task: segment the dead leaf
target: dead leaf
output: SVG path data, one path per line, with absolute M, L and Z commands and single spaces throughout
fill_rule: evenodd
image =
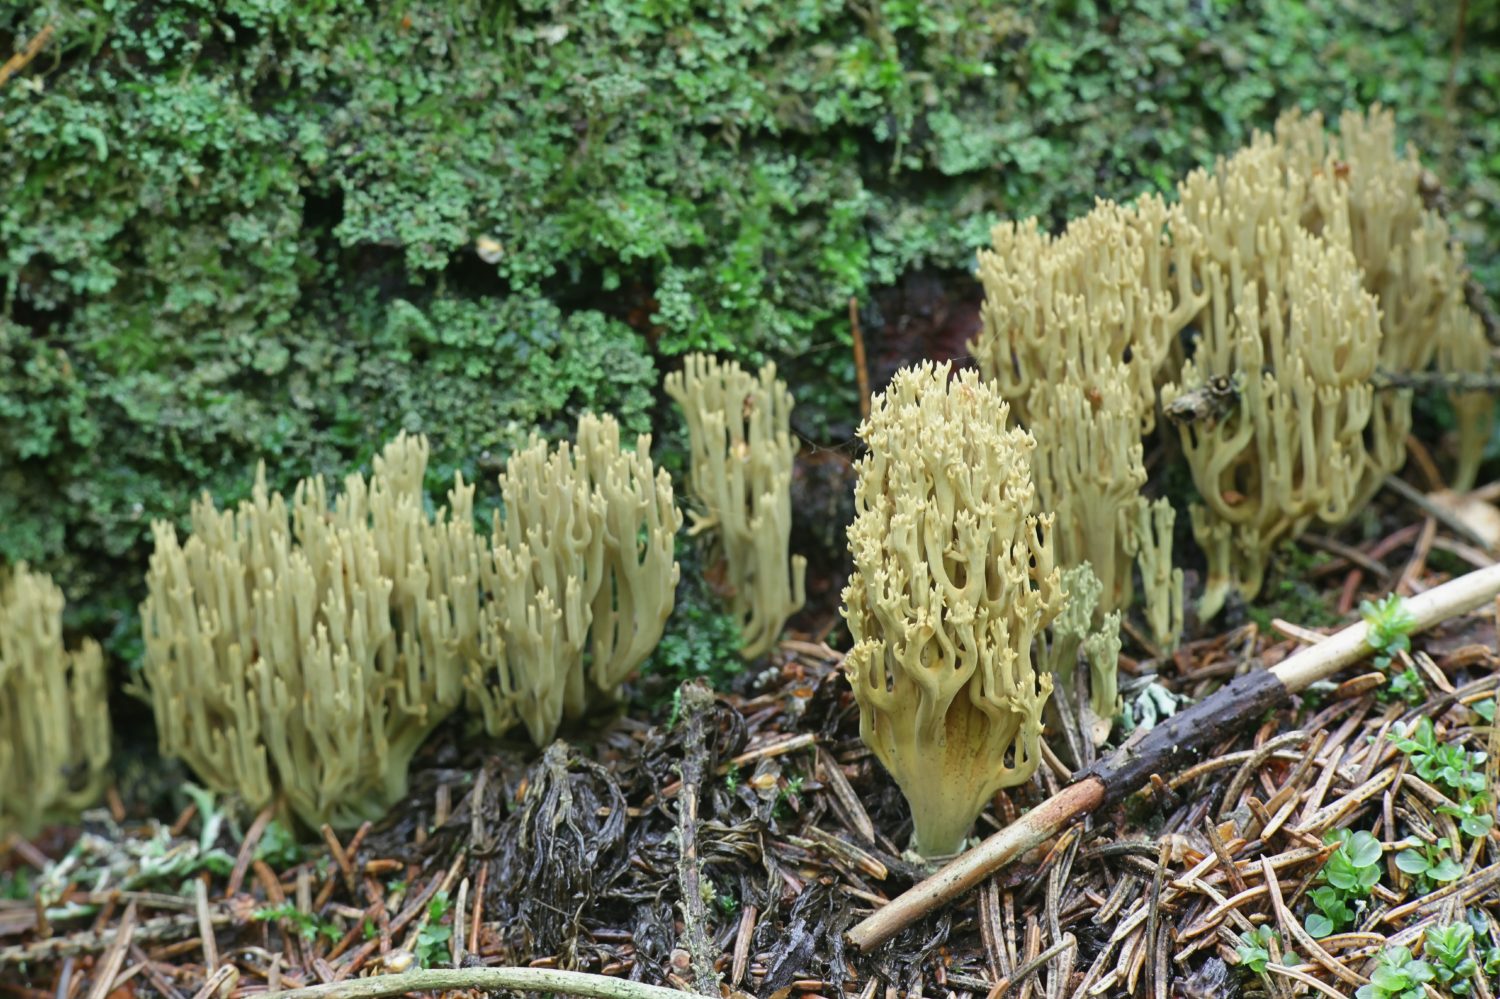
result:
M 1427 495 L 1429 501 L 1448 512 L 1471 530 L 1476 537 L 1484 540 L 1486 547 L 1492 554 L 1500 550 L 1500 509 L 1490 503 L 1467 494 L 1456 494 L 1449 490 L 1438 490 Z

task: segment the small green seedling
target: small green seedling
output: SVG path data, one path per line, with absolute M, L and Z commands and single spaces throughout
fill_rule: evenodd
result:
M 1474 930 L 1475 949 L 1484 974 L 1492 980 L 1500 976 L 1500 946 L 1495 945 L 1492 940 L 1490 920 L 1484 909 L 1475 908 L 1467 912 L 1467 921 Z
M 1423 951 L 1434 971 L 1436 980 L 1448 994 L 1459 997 L 1468 996 L 1473 988 L 1472 978 L 1478 966 L 1470 951 L 1475 936 L 1474 928 L 1467 923 L 1456 923 L 1442 927 L 1430 927 L 1426 930 Z
M 1325 886 L 1310 890 L 1307 897 L 1319 911 L 1307 915 L 1305 919 L 1305 927 L 1310 935 L 1316 939 L 1328 936 L 1352 923 L 1356 913 L 1348 903 L 1344 894 L 1331 887 Z
M 1391 946 L 1384 949 L 1377 960 L 1377 965 L 1369 984 L 1362 986 L 1356 990 L 1356 999 L 1426 999 L 1426 992 L 1422 984 L 1433 980 L 1436 972 L 1428 962 L 1413 958 L 1409 949 L 1403 946 Z
M 1385 690 L 1390 700 L 1400 700 L 1410 705 L 1419 705 L 1425 703 L 1428 693 L 1425 683 L 1415 667 L 1408 667 L 1390 678 L 1388 686 Z
M 1373 661 L 1376 667 L 1388 673 L 1393 659 L 1410 648 L 1410 634 L 1416 624 L 1416 619 L 1405 606 L 1399 594 L 1391 594 L 1379 601 L 1363 601 L 1358 608 L 1368 626 L 1366 642 L 1376 652 Z M 1411 666 L 1393 677 L 1387 690 L 1389 696 L 1398 697 L 1410 704 L 1420 704 L 1426 699 L 1427 691 L 1419 673 Z
M 1241 965 L 1258 975 L 1264 974 L 1272 958 L 1272 946 L 1279 943 L 1279 934 L 1269 925 L 1260 925 L 1251 931 L 1237 949 Z M 1281 965 L 1292 966 L 1302 963 L 1300 957 L 1293 952 L 1283 952 L 1280 961 Z
M 1440 806 L 1438 812 L 1454 817 L 1465 835 L 1475 838 L 1486 836 L 1494 823 L 1494 810 L 1483 767 L 1488 755 L 1481 751 L 1466 751 L 1462 747 L 1439 742 L 1431 719 L 1422 716 L 1413 726 L 1393 729 L 1388 738 L 1409 757 L 1413 771 L 1458 803 Z
M 420 967 L 429 968 L 440 963 L 446 963 L 450 950 L 450 942 L 453 930 L 452 925 L 444 925 L 440 922 L 447 914 L 450 908 L 450 902 L 446 892 L 439 891 L 428 904 L 428 920 L 422 927 L 418 934 L 415 946 L 415 954 Z
M 1268 924 L 1257 927 L 1244 937 L 1244 942 L 1237 949 L 1241 964 L 1257 974 L 1263 974 L 1271 957 L 1269 946 L 1276 938 L 1276 933 Z
M 1362 897 L 1368 894 L 1371 887 L 1379 881 L 1380 871 L 1379 863 L 1382 853 L 1381 843 L 1369 832 L 1361 831 L 1352 833 L 1345 828 L 1334 832 L 1326 841 L 1340 843 L 1339 848 L 1331 855 L 1322 872 L 1323 876 L 1330 885 L 1343 891 Z
M 1418 892 L 1425 895 L 1437 885 L 1454 881 L 1463 874 L 1463 868 L 1449 853 L 1452 847 L 1451 841 L 1445 837 L 1439 839 L 1436 844 L 1417 844 L 1396 854 L 1396 865 L 1400 870 L 1416 878 Z
M 1461 747 L 1439 742 L 1436 737 L 1434 725 L 1429 718 L 1421 717 L 1410 728 L 1394 727 L 1388 737 L 1396 746 L 1410 757 L 1413 770 L 1425 780 L 1451 795 L 1484 792 L 1487 787 L 1482 767 L 1488 755 L 1481 751 L 1468 752 Z
M 1397 653 L 1409 650 L 1410 646 L 1409 636 L 1416 624 L 1416 619 L 1405 606 L 1400 596 L 1396 594 L 1391 594 L 1379 601 L 1374 602 L 1367 600 L 1361 602 L 1358 609 L 1368 626 L 1366 641 L 1375 652 L 1374 664 L 1383 669 L 1387 668 Z
M 1381 843 L 1370 833 L 1363 831 L 1351 833 L 1347 828 L 1330 832 L 1325 840 L 1339 845 L 1325 864 L 1319 876 L 1326 883 L 1308 892 L 1308 898 L 1319 911 L 1307 916 L 1305 922 L 1309 934 L 1315 938 L 1322 938 L 1340 930 L 1353 922 L 1357 908 L 1380 878 Z
M 255 848 L 255 858 L 264 861 L 275 870 L 284 870 L 294 866 L 303 860 L 304 852 L 293 831 L 280 821 L 273 819 L 266 826 Z
M 776 801 L 773 807 L 773 815 L 777 817 L 784 815 L 784 809 L 789 807 L 795 811 L 801 808 L 800 795 L 803 791 L 806 778 L 802 775 L 795 775 L 785 778 L 783 786 L 778 790 Z
M 258 921 L 284 920 L 305 940 L 312 941 L 320 935 L 335 941 L 342 937 L 343 931 L 336 925 L 319 917 L 313 913 L 302 912 L 293 903 L 284 903 L 276 906 L 257 909 L 252 914 L 252 918 Z

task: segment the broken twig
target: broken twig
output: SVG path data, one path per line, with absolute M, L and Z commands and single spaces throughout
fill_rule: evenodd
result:
M 714 695 L 708 687 L 700 683 L 686 683 L 681 688 L 681 703 L 685 736 L 681 769 L 681 790 L 678 796 L 678 835 L 679 845 L 678 874 L 683 920 L 682 945 L 689 955 L 694 987 L 700 995 L 715 996 L 719 994 L 718 980 L 714 970 L 714 951 L 707 924 L 707 915 L 703 897 L 701 863 L 697 847 L 699 791 L 706 771 L 710 771 L 708 741 L 705 729 L 714 706 Z

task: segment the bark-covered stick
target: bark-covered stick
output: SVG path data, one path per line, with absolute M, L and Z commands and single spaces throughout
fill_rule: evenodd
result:
M 463 969 L 433 969 L 351 980 L 264 994 L 269 999 L 377 999 L 417 992 L 436 992 L 449 990 L 518 991 L 546 992 L 599 999 L 683 999 L 685 994 L 679 990 L 594 974 L 539 968 L 467 968 Z
M 681 721 L 685 731 L 681 769 L 682 787 L 677 797 L 679 846 L 678 874 L 683 922 L 681 945 L 689 955 L 694 985 L 700 995 L 719 996 L 718 982 L 714 967 L 714 952 L 703 893 L 702 866 L 697 846 L 699 792 L 704 776 L 712 773 L 706 731 L 715 702 L 712 690 L 702 682 L 687 682 L 680 687 Z
M 1148 732 L 1135 736 L 1109 756 L 1077 775 L 1077 780 L 1015 822 L 983 841 L 852 928 L 847 938 L 863 951 L 878 946 L 924 915 L 968 891 L 997 870 L 1099 808 L 1122 799 L 1147 783 L 1152 773 L 1165 775 L 1300 690 L 1362 659 L 1373 651 L 1366 641 L 1368 627 L 1362 620 L 1295 654 L 1272 669 L 1249 672 Z M 1463 575 L 1404 602 L 1415 621 L 1412 634 L 1485 605 L 1500 594 L 1500 564 Z

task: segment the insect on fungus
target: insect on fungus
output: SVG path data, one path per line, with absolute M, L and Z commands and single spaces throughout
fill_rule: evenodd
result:
M 1229 414 L 1239 401 L 1238 379 L 1225 375 L 1215 375 L 1200 387 L 1184 393 L 1163 407 L 1163 416 L 1175 425 L 1202 423 L 1211 426 Z

